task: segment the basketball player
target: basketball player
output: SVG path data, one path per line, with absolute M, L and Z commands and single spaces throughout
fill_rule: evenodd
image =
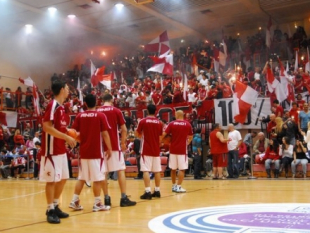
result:
M 68 122 L 68 116 L 65 115 L 65 110 L 62 104 L 68 96 L 69 92 L 68 86 L 62 81 L 58 80 L 53 83 L 51 88 L 55 98 L 48 104 L 43 120 L 42 147 L 42 154 L 40 174 L 40 180 L 46 182 L 46 186 L 45 189 L 48 208 L 46 212 L 48 222 L 56 224 L 60 222 L 60 218 L 66 218 L 70 216 L 66 213 L 62 212 L 59 207 L 59 199 L 67 179 L 69 178 L 68 163 L 66 153 L 65 141 L 71 148 L 75 147 L 76 141 L 71 137 L 66 134 Z
M 113 98 L 111 94 L 106 94 L 103 98 L 104 102 L 103 106 L 96 110 L 105 114 L 109 123 L 111 128 L 108 132 L 111 139 L 112 149 L 112 154 L 110 158 L 105 160 L 105 163 L 107 167 L 107 172 L 117 171 L 118 175 L 118 180 L 121 193 L 120 206 L 123 207 L 132 206 L 136 205 L 136 202 L 129 200 L 126 194 L 126 182 L 125 169 L 126 169 L 123 152 L 127 149 L 126 145 L 127 131 L 126 124 L 125 120 L 121 111 L 113 106 Z M 105 205 L 111 206 L 111 199 L 108 193 L 107 180 L 105 180 L 102 187 L 105 197 Z M 119 129 L 121 134 L 121 143 L 119 140 Z
M 102 113 L 98 113 L 96 110 L 96 96 L 89 94 L 85 98 L 85 102 L 87 106 L 88 110 L 78 114 L 72 126 L 76 131 L 80 132 L 80 158 L 79 175 L 72 200 L 69 207 L 75 210 L 82 210 L 83 208 L 80 204 L 79 196 L 86 181 L 93 181 L 93 190 L 95 199 L 93 207 L 93 212 L 109 210 L 110 206 L 103 205 L 100 198 L 100 194 L 103 181 L 105 178 L 105 167 L 103 164 L 103 159 L 104 161 L 102 138 L 107 146 L 106 153 L 108 159 L 111 155 L 112 148 L 108 131 L 110 128 L 106 116 Z
M 160 154 L 160 147 L 159 143 L 161 139 L 162 131 L 162 124 L 155 116 L 156 106 L 152 104 L 147 105 L 148 117 L 144 118 L 139 121 L 138 126 L 136 132 L 137 137 L 141 138 L 141 146 L 142 144 L 141 153 L 141 157 L 140 161 L 141 167 L 141 171 L 143 171 L 143 176 L 145 187 L 145 193 L 139 199 L 146 199 L 151 200 L 153 196 L 160 198 L 160 183 L 161 161 L 159 156 Z M 151 193 L 150 180 L 149 172 L 153 172 L 155 177 L 155 190 L 153 194 Z
M 192 140 L 193 136 L 192 127 L 189 122 L 184 120 L 184 111 L 178 110 L 175 114 L 176 120 L 169 123 L 168 126 L 163 134 L 163 139 L 166 135 L 170 135 L 171 137 L 170 149 L 169 166 L 171 170 L 172 192 L 183 193 L 187 191 L 181 187 L 182 182 L 185 174 L 185 170 L 188 169 L 188 162 L 187 147 Z M 178 181 L 176 184 L 176 170 L 179 169 L 178 176 Z
M 210 134 L 209 139 L 210 151 L 212 155 L 213 163 L 213 179 L 227 179 L 223 175 L 223 167 L 227 167 L 227 157 L 228 149 L 227 142 L 231 141 L 229 140 L 231 139 L 225 139 L 223 135 L 220 131 L 221 131 L 221 127 L 217 122 L 216 124 L 215 122 L 213 131 Z

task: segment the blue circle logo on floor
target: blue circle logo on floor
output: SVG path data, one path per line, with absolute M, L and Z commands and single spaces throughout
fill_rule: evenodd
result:
M 256 233 L 261 232 L 276 233 L 310 233 L 310 204 L 295 204 L 290 203 L 286 204 L 260 204 L 242 205 L 222 206 L 202 208 L 185 210 L 162 215 L 153 219 L 149 223 L 149 228 L 156 233 L 203 233 L 207 232 L 238 233 Z

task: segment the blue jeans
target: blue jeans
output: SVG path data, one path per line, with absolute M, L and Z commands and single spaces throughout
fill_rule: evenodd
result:
M 270 169 L 271 165 L 273 160 L 269 159 L 268 158 L 265 162 L 265 167 L 266 171 L 268 169 Z M 278 170 L 279 170 L 280 166 L 280 160 L 275 160 L 274 165 L 275 163 L 275 169 Z
M 233 177 L 235 173 L 235 176 L 239 177 L 239 168 L 238 161 L 239 151 L 237 150 L 230 150 L 228 153 L 228 172 L 230 177 Z
M 303 165 L 302 166 L 303 174 L 306 174 L 307 172 L 307 168 L 308 160 L 306 159 L 296 159 L 296 163 L 294 163 L 294 160 L 292 161 L 291 166 L 292 173 L 295 174 L 296 172 L 296 166 L 299 164 Z

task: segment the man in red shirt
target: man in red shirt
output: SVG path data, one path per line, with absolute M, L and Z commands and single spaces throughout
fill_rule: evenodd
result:
M 156 89 L 156 91 L 152 96 L 152 100 L 155 106 L 156 105 L 160 105 L 162 102 L 162 95 L 160 93 L 160 89 Z
M 290 111 L 289 110 L 289 114 L 293 121 L 298 124 L 299 118 L 299 114 L 300 108 L 299 110 L 298 106 L 296 102 L 293 102 L 292 105 L 292 107 Z
M 136 106 L 140 108 L 142 108 L 146 107 L 146 98 L 142 91 L 139 91 L 138 94 L 138 96 L 135 100 Z
M 78 114 L 72 126 L 73 129 L 80 133 L 80 158 L 79 175 L 72 200 L 69 207 L 75 210 L 82 210 L 83 208 L 80 204 L 79 196 L 86 181 L 93 181 L 93 192 L 95 198 L 93 208 L 93 212 L 109 210 L 110 206 L 103 205 L 100 198 L 101 187 L 103 182 L 106 178 L 105 175 L 106 169 L 102 164 L 104 159 L 102 144 L 102 138 L 107 146 L 106 153 L 106 158 L 111 157 L 112 150 L 111 141 L 108 132 L 111 128 L 104 114 L 96 112 L 96 97 L 89 93 L 85 98 L 85 100 L 88 110 Z
M 42 147 L 42 153 L 43 155 L 41 160 L 40 179 L 42 181 L 46 181 L 46 185 L 45 189 L 48 208 L 46 213 L 48 223 L 60 223 L 60 218 L 66 218 L 70 216 L 66 213 L 62 212 L 59 207 L 59 199 L 65 184 L 69 176 L 67 160 L 65 142 L 72 148 L 74 148 L 77 142 L 71 137 L 66 134 L 68 122 L 67 123 L 67 118 L 63 104 L 69 93 L 69 89 L 65 82 L 59 81 L 55 81 L 52 85 L 52 90 L 55 97 L 47 106 L 43 120 Z
M 151 200 L 153 196 L 160 198 L 160 183 L 161 161 L 159 156 L 160 154 L 160 145 L 159 143 L 161 138 L 162 132 L 162 124 L 155 116 L 156 106 L 152 104 L 147 106 L 148 116 L 140 120 L 136 132 L 136 136 L 141 139 L 141 157 L 140 161 L 141 165 L 141 171 L 143 171 L 143 176 L 145 188 L 145 193 L 139 199 L 146 199 Z M 155 176 L 155 190 L 153 194 L 151 193 L 150 180 L 149 172 L 154 172 Z
M 172 102 L 173 103 L 183 103 L 184 101 L 183 94 L 180 89 L 179 85 L 177 85 L 174 91 Z
M 284 112 L 284 110 L 281 105 L 280 105 L 278 100 L 277 99 L 273 101 L 273 104 L 274 112 L 277 118 L 278 117 L 282 117 Z
M 221 90 L 222 88 L 223 98 L 231 98 L 232 96 L 232 91 L 230 86 L 229 85 L 228 86 L 226 82 L 222 81 Z
M 126 169 L 123 152 L 125 152 L 127 148 L 126 145 L 127 133 L 126 122 L 123 115 L 121 111 L 113 106 L 113 100 L 112 95 L 106 94 L 103 99 L 105 104 L 96 110 L 105 114 L 109 123 L 111 127 L 108 131 L 109 135 L 111 139 L 112 147 L 112 153 L 111 158 L 105 158 L 105 164 L 107 168 L 107 172 L 112 172 L 117 171 L 118 177 L 119 185 L 121 192 L 120 206 L 123 207 L 132 206 L 136 205 L 136 202 L 130 201 L 126 194 L 126 182 L 125 169 Z M 107 181 L 104 181 L 102 187 L 105 197 L 105 205 L 111 205 L 111 199 L 108 193 L 108 188 Z M 119 139 L 119 130 L 121 135 L 121 142 Z
M 177 120 L 170 122 L 168 126 L 163 134 L 162 139 L 167 135 L 171 135 L 170 153 L 169 162 L 169 166 L 171 169 L 172 191 L 179 193 L 183 193 L 187 191 L 181 187 L 184 177 L 186 168 L 188 170 L 188 162 L 187 147 L 190 143 L 193 137 L 192 127 L 189 122 L 184 120 L 184 112 L 181 110 L 177 110 L 175 116 Z M 179 169 L 178 176 L 178 181 L 176 184 L 176 170 Z
M 212 155 L 213 163 L 213 172 L 214 178 L 212 179 L 226 179 L 223 175 L 223 167 L 227 167 L 227 158 L 228 148 L 227 143 L 230 139 L 224 139 L 224 138 L 223 134 L 219 131 L 221 131 L 221 127 L 217 122 L 214 126 L 214 130 L 210 133 L 209 142 L 210 147 L 210 151 Z

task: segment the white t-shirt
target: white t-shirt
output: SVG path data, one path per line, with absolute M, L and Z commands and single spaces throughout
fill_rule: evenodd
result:
M 201 85 L 203 85 L 207 86 L 208 84 L 208 79 L 201 79 L 200 82 Z
M 188 98 L 188 102 L 194 103 L 194 101 L 195 103 L 197 99 L 197 95 L 194 91 L 193 93 L 189 93 L 187 94 Z
M 242 138 L 240 132 L 236 130 L 234 130 L 228 133 L 228 138 L 232 140 L 228 142 L 228 150 L 235 150 L 235 149 L 237 146 L 240 140 L 242 140 Z
M 135 100 L 137 96 L 134 94 L 132 94 L 132 97 L 127 97 L 127 99 L 125 101 L 129 103 L 129 107 L 136 107 L 135 102 Z

